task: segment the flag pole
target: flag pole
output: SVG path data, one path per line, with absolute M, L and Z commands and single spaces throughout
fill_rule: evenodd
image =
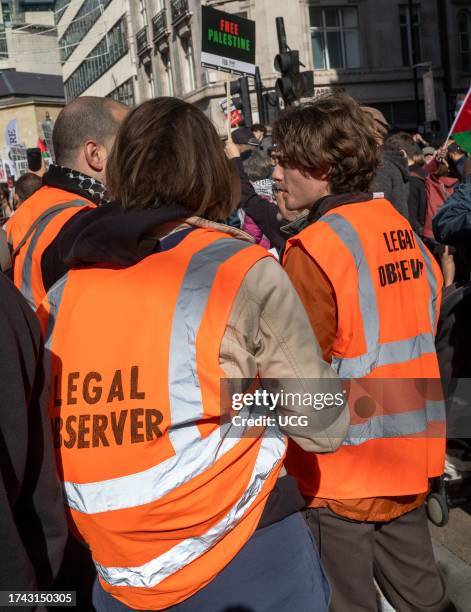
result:
M 471 97 L 471 87 L 470 87 L 464 100 L 461 107 L 456 116 L 451 127 L 446 140 L 445 143 L 444 147 L 447 147 L 452 133 L 460 117 L 461 113 L 465 108 L 469 98 Z

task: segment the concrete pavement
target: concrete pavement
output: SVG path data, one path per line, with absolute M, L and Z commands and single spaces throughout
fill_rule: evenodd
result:
M 449 588 L 450 596 L 461 612 L 471 612 L 471 503 L 459 508 L 455 508 L 450 511 L 450 519 L 448 524 L 441 528 L 430 525 L 437 562 L 445 576 Z

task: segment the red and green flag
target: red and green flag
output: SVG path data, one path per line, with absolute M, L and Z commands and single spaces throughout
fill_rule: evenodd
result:
M 448 139 L 453 139 L 460 147 L 464 151 L 471 154 L 471 88 L 470 88 L 462 105 L 456 117 L 449 134 Z

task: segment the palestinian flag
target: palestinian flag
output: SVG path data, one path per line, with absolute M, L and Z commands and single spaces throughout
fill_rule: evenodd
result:
M 453 139 L 460 147 L 464 151 L 471 154 L 471 88 L 470 88 L 452 126 L 448 139 Z

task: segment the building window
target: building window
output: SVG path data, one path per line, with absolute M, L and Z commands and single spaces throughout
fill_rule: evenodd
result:
M 184 57 L 183 58 L 183 76 L 184 74 L 183 84 L 184 94 L 193 91 L 196 87 L 194 59 L 191 35 L 180 38 Z
M 163 77 L 164 89 L 165 95 L 169 96 L 173 96 L 174 92 L 172 72 L 172 68 L 169 50 L 160 54 L 161 58 L 162 71 Z
M 92 50 L 78 67 L 71 75 L 64 84 L 67 102 L 79 96 L 87 89 L 114 64 L 122 57 L 128 53 L 128 41 L 126 27 L 125 17 L 122 17 L 99 42 Z
M 130 107 L 134 106 L 135 102 L 133 81 L 132 77 L 110 92 L 107 97 L 115 100 Z
M 464 72 L 471 72 L 471 9 L 464 9 L 459 11 L 458 16 L 459 45 L 459 49 L 461 61 L 461 70 Z
M 420 11 L 418 5 L 413 5 L 412 12 L 412 25 L 411 25 L 409 5 L 400 5 L 399 12 L 401 39 L 402 58 L 403 66 L 410 66 L 421 62 L 420 20 Z
M 56 26 L 58 22 L 59 22 L 63 15 L 67 7 L 70 3 L 70 0 L 56 0 L 54 8 L 55 20 Z
M 0 23 L 0 60 L 8 58 L 8 47 L 6 37 L 5 27 L 4 24 Z
M 310 25 L 314 67 L 319 70 L 357 68 L 361 66 L 360 57 L 359 30 L 358 9 L 354 7 L 328 7 L 324 8 L 313 5 L 310 9 Z
M 98 19 L 111 0 L 85 0 L 60 39 L 59 40 L 59 45 L 61 56 L 61 61 L 64 63 L 72 54 L 79 43 L 85 36 Z

